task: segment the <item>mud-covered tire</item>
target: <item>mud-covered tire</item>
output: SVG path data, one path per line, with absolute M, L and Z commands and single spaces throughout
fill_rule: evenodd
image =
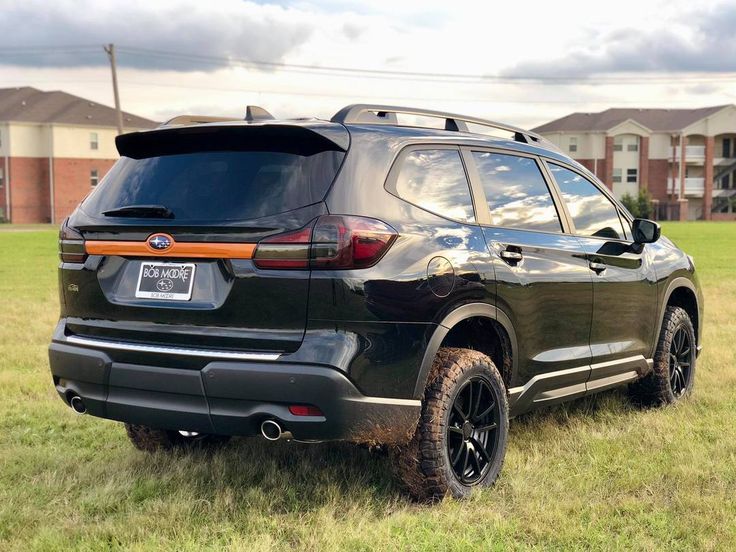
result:
M 392 462 L 397 476 L 407 491 L 415 500 L 424 501 L 440 500 L 448 494 L 456 498 L 466 498 L 475 488 L 491 486 L 497 478 L 503 464 L 508 436 L 508 400 L 502 378 L 490 357 L 474 350 L 458 348 L 441 348 L 436 356 L 427 382 L 420 419 L 415 433 L 409 443 L 391 450 Z M 468 410 L 467 422 L 473 424 L 473 400 L 467 396 L 469 386 L 472 398 L 473 386 L 477 387 L 477 404 L 493 395 L 493 412 L 483 417 L 477 416 L 476 428 L 497 426 L 476 439 L 474 428 L 467 439 L 465 433 L 458 434 L 458 423 L 464 414 L 461 410 Z M 475 455 L 478 480 L 468 481 L 465 473 L 458 475 L 455 470 L 464 471 L 449 455 L 462 455 L 463 445 L 470 455 Z M 466 443 L 477 443 L 485 450 L 487 458 L 475 453 L 476 447 Z M 487 452 L 485 442 L 492 443 Z M 466 409 L 463 400 L 470 402 Z
M 658 406 L 674 403 L 690 394 L 694 384 L 696 365 L 696 341 L 694 328 L 689 316 L 685 310 L 679 307 L 669 306 L 665 312 L 656 350 L 654 357 L 654 362 L 652 371 L 629 386 L 630 395 L 635 403 L 644 406 Z M 679 339 L 685 339 L 687 351 L 684 355 L 676 355 L 677 343 Z M 688 364 L 686 371 L 684 364 Z
M 224 445 L 230 440 L 229 436 L 206 434 L 199 434 L 191 436 L 185 436 L 177 431 L 163 430 L 141 425 L 125 423 L 126 432 L 130 440 L 137 449 L 151 453 L 159 451 L 171 451 L 177 449 L 213 449 Z

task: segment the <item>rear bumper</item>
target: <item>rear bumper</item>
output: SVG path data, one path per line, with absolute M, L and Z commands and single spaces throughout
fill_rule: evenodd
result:
M 57 334 L 49 348 L 50 366 L 57 392 L 68 405 L 71 396 L 78 395 L 83 399 L 88 413 L 99 417 L 164 429 L 193 431 L 227 435 L 255 435 L 260 433 L 260 424 L 267 419 L 276 420 L 298 440 L 348 440 L 356 442 L 396 444 L 408 441 L 414 430 L 421 411 L 420 400 L 371 397 L 362 394 L 342 372 L 326 366 L 255 360 L 233 359 L 215 352 L 203 369 L 182 369 L 145 364 L 130 364 L 114 361 L 104 342 L 72 343 Z M 287 408 L 291 404 L 307 404 L 317 406 L 325 416 L 293 416 Z

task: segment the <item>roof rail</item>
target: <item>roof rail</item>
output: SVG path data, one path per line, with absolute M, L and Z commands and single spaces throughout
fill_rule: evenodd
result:
M 539 143 L 548 144 L 547 140 L 537 134 L 530 131 L 509 125 L 478 118 L 443 112 L 415 108 L 366 104 L 352 104 L 341 109 L 331 118 L 332 122 L 347 124 L 377 124 L 398 126 L 397 114 L 403 114 L 445 119 L 445 130 L 460 132 L 469 132 L 467 123 L 479 125 L 512 133 L 515 141 L 525 143 L 534 144 Z
M 207 123 L 232 121 L 234 118 L 198 115 L 179 115 L 167 121 L 159 126 L 182 125 L 203 124 Z

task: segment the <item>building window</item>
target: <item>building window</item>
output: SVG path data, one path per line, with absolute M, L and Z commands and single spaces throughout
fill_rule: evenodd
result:
M 0 168 L 0 189 L 3 188 L 4 184 L 4 168 Z
M 722 157 L 726 158 L 730 158 L 731 156 L 731 139 L 729 138 L 724 138 L 722 142 Z
M 623 151 L 623 141 L 622 137 L 614 137 L 613 151 Z
M 614 183 L 618 183 L 622 182 L 622 169 L 618 168 L 614 168 L 613 171 L 613 181 Z
M 90 172 L 90 185 L 93 187 L 97 186 L 97 185 L 99 181 L 98 170 L 93 168 Z
M 639 148 L 639 146 L 638 139 L 634 139 L 636 140 L 632 143 L 627 144 L 627 151 L 630 152 L 637 152 Z
M 723 189 L 729 189 L 730 187 L 730 176 L 731 175 L 727 174 L 720 178 L 720 188 Z
M 99 146 L 98 137 L 98 133 L 94 132 L 90 132 L 90 149 L 93 150 L 98 150 Z
M 570 137 L 569 140 L 569 152 L 577 152 L 578 150 L 577 137 Z
M 629 183 L 637 183 L 638 179 L 638 169 L 627 169 L 626 174 L 626 182 Z

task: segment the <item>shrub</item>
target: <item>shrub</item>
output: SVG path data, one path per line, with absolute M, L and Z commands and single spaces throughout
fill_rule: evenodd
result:
M 621 202 L 632 215 L 636 218 L 643 218 L 647 219 L 651 218 L 653 211 L 651 196 L 647 190 L 641 189 L 636 197 L 635 197 L 627 193 L 621 197 Z
M 628 193 L 625 193 L 620 200 L 623 205 L 635 218 L 639 218 L 638 211 L 639 213 L 639 207 L 637 199 Z

